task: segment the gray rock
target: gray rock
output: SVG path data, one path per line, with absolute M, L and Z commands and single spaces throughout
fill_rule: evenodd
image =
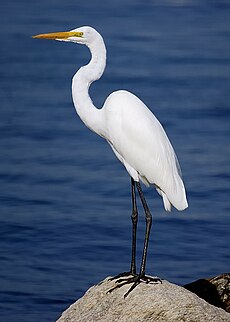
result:
M 57 322 L 148 322 L 154 321 L 159 322 L 209 322 L 230 322 L 230 314 L 221 309 L 209 304 L 204 300 L 200 298 L 195 294 L 181 287 L 164 280 L 160 283 L 150 284 L 141 283 L 124 299 L 124 295 L 131 285 L 126 285 L 109 293 L 106 292 L 115 286 L 115 282 L 106 279 L 88 290 L 83 297 L 78 300 L 64 312 Z

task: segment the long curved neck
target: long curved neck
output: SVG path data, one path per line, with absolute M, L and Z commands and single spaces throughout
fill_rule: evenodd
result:
M 89 88 L 92 82 L 100 78 L 104 71 L 106 63 L 106 49 L 102 38 L 98 33 L 98 36 L 93 43 L 88 46 L 91 52 L 92 57 L 88 65 L 81 67 L 74 76 L 72 82 L 72 92 L 73 100 L 76 111 L 81 119 L 85 124 L 89 128 L 93 131 L 102 136 L 103 136 L 102 110 L 96 108 L 93 103 L 89 95 Z

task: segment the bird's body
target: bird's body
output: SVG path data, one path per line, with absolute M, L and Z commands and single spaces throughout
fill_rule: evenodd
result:
M 148 283 L 151 279 L 145 276 L 145 269 L 147 250 L 152 218 L 143 194 L 139 181 L 147 185 L 154 185 L 161 196 L 162 196 L 165 209 L 171 211 L 171 204 L 180 211 L 188 207 L 184 185 L 182 181 L 180 167 L 175 152 L 162 126 L 158 120 L 143 102 L 136 96 L 129 92 L 122 90 L 114 92 L 108 96 L 101 110 L 95 107 L 89 95 L 89 88 L 92 82 L 99 79 L 103 74 L 106 64 L 106 50 L 103 39 L 99 33 L 94 29 L 90 27 L 81 27 L 68 32 L 45 34 L 35 36 L 35 38 L 42 38 L 73 42 L 87 45 L 91 52 L 91 60 L 87 65 L 80 68 L 73 77 L 72 86 L 72 93 L 74 105 L 79 116 L 87 127 L 105 139 L 109 144 L 117 157 L 125 167 L 131 178 L 133 208 L 132 213 L 133 231 L 132 254 L 131 268 L 129 274 L 133 274 L 132 279 L 128 278 L 126 282 L 121 283 L 118 288 L 126 283 L 134 283 L 126 295 L 139 283 L 145 279 Z M 135 254 L 136 250 L 136 234 L 137 220 L 136 189 L 137 189 L 145 211 L 146 217 L 146 233 L 141 267 L 139 275 L 136 274 Z
M 175 154 L 171 144 L 165 133 L 163 128 L 158 120 L 142 101 L 134 95 L 126 91 L 118 91 L 111 94 L 106 101 L 102 109 L 102 115 L 105 119 L 106 129 L 105 128 L 106 139 L 111 146 L 118 159 L 123 163 L 130 176 L 136 181 L 140 180 L 147 185 L 154 184 L 158 190 L 163 196 L 164 205 L 166 210 L 170 210 L 170 203 L 179 210 L 186 208 L 186 200 L 184 188 L 180 173 L 179 165 Z

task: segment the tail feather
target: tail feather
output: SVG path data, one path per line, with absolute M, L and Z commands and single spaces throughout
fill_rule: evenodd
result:
M 156 189 L 160 196 L 161 195 L 163 199 L 163 201 L 164 207 L 166 211 L 170 212 L 172 208 L 172 205 L 168 199 L 165 193 L 158 187 L 156 187 Z

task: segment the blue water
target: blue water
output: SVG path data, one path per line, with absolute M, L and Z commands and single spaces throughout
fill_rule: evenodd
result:
M 181 164 L 190 208 L 184 212 L 165 213 L 161 200 L 153 189 L 144 189 L 150 207 L 153 213 L 153 224 L 146 272 L 179 284 L 229 271 L 230 257 L 229 249 L 230 213 L 229 131 L 230 101 L 230 1 L 175 1 L 110 0 L 101 2 L 90 0 L 80 1 L 11 1 L 1 2 L 0 9 L 1 38 L 0 53 L 0 126 L 1 130 L 0 143 L 1 154 L 0 161 L 0 222 L 1 247 L 0 252 L 0 320 L 6 322 L 55 321 L 64 309 L 83 294 L 87 288 L 109 275 L 114 275 L 129 268 L 131 235 L 130 216 L 130 179 L 106 143 L 83 125 L 76 114 L 71 99 L 71 79 L 75 71 L 90 58 L 86 47 L 70 44 L 32 39 L 31 35 L 46 32 L 67 30 L 83 25 L 92 25 L 103 34 L 108 50 L 108 65 L 103 78 L 92 86 L 91 94 L 96 105 L 101 106 L 106 96 L 114 90 L 124 88 L 137 94 L 152 110 L 163 124 L 174 146 Z M 144 218 L 141 210 L 138 234 L 138 259 L 141 255 L 144 231 Z

